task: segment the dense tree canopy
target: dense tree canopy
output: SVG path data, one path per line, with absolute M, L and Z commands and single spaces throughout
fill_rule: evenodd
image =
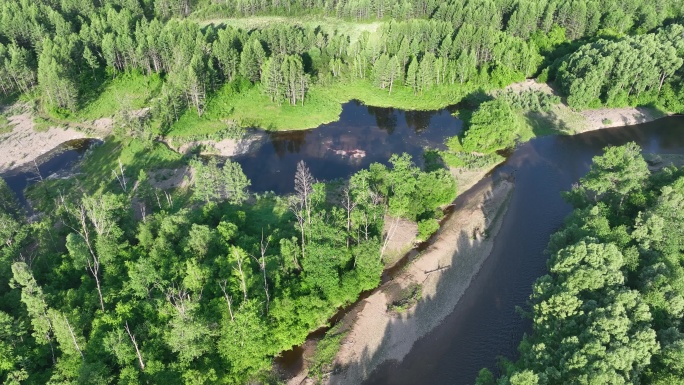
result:
M 249 183 L 237 162 L 191 161 L 190 199 L 184 205 L 173 201 L 174 195 L 152 184 L 143 170 L 135 180 L 123 170 L 101 195 L 84 195 L 77 189 L 56 198 L 54 211 L 45 213 L 39 221 L 28 221 L 4 183 L 0 183 L 0 383 L 133 383 L 195 384 L 200 383 L 242 383 L 268 373 L 273 356 L 303 342 L 309 332 L 323 326 L 339 306 L 353 302 L 362 291 L 377 287 L 383 267 L 381 238 L 386 214 L 417 220 L 434 219 L 436 209 L 455 199 L 455 180 L 443 169 L 426 172 L 415 166 L 408 155 L 392 157 L 389 167 L 377 163 L 354 175 L 339 188 L 317 182 L 303 162 L 294 177 L 297 191 L 291 197 L 249 196 Z M 116 181 L 126 177 L 134 189 Z

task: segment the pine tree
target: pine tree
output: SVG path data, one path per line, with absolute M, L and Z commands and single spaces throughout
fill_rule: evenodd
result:
M 240 64 L 239 66 L 240 74 L 252 82 L 260 81 L 261 77 L 261 68 L 266 58 L 266 54 L 260 41 L 255 38 L 251 38 L 245 45 L 240 57 Z
M 409 65 L 406 76 L 405 85 L 413 90 L 415 95 L 418 90 L 418 63 L 417 59 L 413 56 Z

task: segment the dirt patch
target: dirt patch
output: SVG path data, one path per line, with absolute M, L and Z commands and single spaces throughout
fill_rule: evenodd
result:
M 606 108 L 591 110 L 587 110 L 579 112 L 586 118 L 587 123 L 584 131 L 589 131 L 604 128 L 625 126 L 638 124 L 652 121 L 667 115 L 652 108 L 632 107 L 626 108 Z
M 345 321 L 353 325 L 336 358 L 335 364 L 344 369 L 339 373 L 333 374 L 327 379 L 327 384 L 359 384 L 381 363 L 388 360 L 401 360 L 410 350 L 415 341 L 438 325 L 453 309 L 484 261 L 489 256 L 512 190 L 513 184 L 507 181 L 493 182 L 491 178 L 486 178 L 457 200 L 454 213 L 445 221 L 435 242 L 399 275 L 357 305 L 362 309 L 357 313 L 350 313 Z M 421 297 L 416 306 L 400 314 L 387 311 L 388 305 L 398 292 L 416 284 L 422 284 Z
M 409 251 L 414 247 L 417 238 L 418 230 L 417 223 L 403 218 L 394 218 L 386 215 L 384 219 L 385 227 L 382 238 L 386 241 L 383 252 L 383 262 L 387 268 L 393 266 L 399 260 Z
M 76 139 L 80 139 L 88 137 L 84 133 L 68 128 L 63 128 L 51 127 L 47 130 L 42 132 L 38 132 L 34 130 L 34 123 L 31 114 L 27 113 L 24 113 L 7 118 L 13 127 L 11 132 L 0 136 L 0 172 L 4 172 L 10 169 L 32 162 L 41 155 L 53 149 L 64 142 Z
M 188 166 L 183 166 L 176 169 L 160 169 L 149 172 L 148 177 L 153 187 L 163 190 L 168 190 L 170 189 L 187 187 L 192 180 L 193 176 L 192 168 Z

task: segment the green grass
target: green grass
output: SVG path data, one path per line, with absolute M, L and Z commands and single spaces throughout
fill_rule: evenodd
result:
M 304 105 L 291 106 L 286 101 L 280 104 L 272 102 L 261 90 L 259 85 L 251 87 L 244 82 L 237 81 L 224 85 L 208 102 L 205 112 L 201 118 L 192 110 L 188 109 L 167 133 L 167 137 L 187 137 L 210 136 L 229 127 L 231 121 L 243 127 L 257 127 L 272 130 L 297 130 L 313 128 L 325 123 L 337 120 L 341 111 L 340 103 L 330 98 L 323 88 L 315 87 L 308 94 Z
M 351 100 L 359 100 L 365 104 L 380 107 L 390 107 L 408 110 L 436 110 L 460 102 L 472 86 L 436 86 L 421 95 L 415 95 L 411 89 L 399 85 L 394 88 L 392 94 L 374 86 L 369 80 L 357 79 L 344 82 L 337 81 L 330 85 L 313 85 L 307 95 L 304 105 L 293 106 L 284 101 L 280 104 L 272 102 L 269 97 L 262 92 L 260 85 L 252 86 L 244 81 L 236 81 L 225 85 L 208 100 L 205 112 L 202 117 L 198 117 L 194 110 L 188 109 L 165 135 L 169 137 L 190 139 L 207 138 L 227 128 L 232 123 L 245 127 L 255 127 L 271 130 L 298 130 L 309 129 L 338 120 L 342 109 L 341 105 Z
M 372 84 L 371 80 L 363 79 L 356 79 L 348 82 L 337 83 L 329 87 L 324 87 L 326 94 L 339 103 L 344 103 L 353 99 L 359 100 L 365 104 L 380 107 L 390 107 L 408 110 L 437 110 L 460 102 L 474 87 L 467 85 L 444 85 L 434 86 L 423 93 L 416 95 L 412 89 L 399 85 L 394 86 L 391 94 L 386 90 L 381 89 Z
M 78 179 L 82 181 L 86 191 L 93 193 L 102 187 L 117 183 L 111 171 L 117 169 L 120 159 L 129 178 L 136 178 L 140 169 L 144 169 L 147 171 L 160 168 L 172 168 L 180 165 L 182 156 L 161 143 L 154 142 L 150 147 L 146 147 L 141 141 L 135 140 L 126 141 L 110 138 L 104 144 L 94 147 L 84 159 L 81 169 L 82 174 Z
M 33 121 L 34 125 L 33 127 L 34 131 L 39 132 L 45 132 L 47 131 L 52 127 L 57 125 L 55 124 L 49 120 L 43 118 L 39 116 L 33 116 Z
M 0 114 L 0 134 L 3 134 L 11 132 L 13 128 L 6 116 Z
M 325 374 L 333 371 L 332 363 L 339 350 L 342 340 L 349 331 L 340 331 L 342 324 L 338 324 L 327 332 L 324 338 L 319 341 L 310 363 L 308 376 L 311 378 L 317 379 L 319 384 Z
M 394 313 L 401 313 L 409 309 L 415 305 L 420 299 L 422 294 L 422 285 L 416 283 L 412 283 L 412 284 L 401 290 L 398 297 L 386 306 L 388 311 Z
M 114 79 L 105 81 L 101 86 L 93 89 L 92 93 L 84 95 L 84 107 L 73 116 L 80 120 L 94 120 L 105 117 L 113 117 L 123 105 L 134 110 L 149 106 L 150 100 L 157 95 L 161 88 L 162 80 L 158 75 L 146 76 L 137 72 L 131 72 L 118 75 Z

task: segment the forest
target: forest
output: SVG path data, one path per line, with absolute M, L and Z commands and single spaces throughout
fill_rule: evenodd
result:
M 223 2 L 183 0 L 129 1 L 109 0 L 96 2 L 71 0 L 30 2 L 0 1 L 0 91 L 8 98 L 30 94 L 43 118 L 80 121 L 91 115 L 83 113 L 116 78 L 129 74 L 162 81 L 144 101 L 153 107 L 150 132 L 163 136 L 201 121 L 232 121 L 278 129 L 280 125 L 259 115 L 263 108 L 241 115 L 246 104 L 281 106 L 276 111 L 300 105 L 298 118 L 314 111 L 331 120 L 341 101 L 357 98 L 410 109 L 434 108 L 456 103 L 477 90 L 501 87 L 533 76 L 557 82 L 573 108 L 656 104 L 671 112 L 682 111 L 683 97 L 681 78 L 683 29 L 675 23 L 683 17 L 684 5 L 681 1 L 640 2 L 554 1 L 473 0 L 465 2 L 407 1 L 343 1 Z M 303 15 L 383 22 L 372 27 L 336 28 L 325 23 L 273 23 L 256 29 L 221 23 L 221 17 L 257 15 Z M 115 114 L 115 106 L 97 112 Z M 220 22 L 200 23 L 209 16 Z
M 683 236 L 681 229 L 684 197 L 684 169 L 669 166 L 656 172 L 650 172 L 638 146 L 632 142 L 624 146 L 607 148 L 603 155 L 595 157 L 589 172 L 564 198 L 574 206 L 572 214 L 568 216 L 562 229 L 553 235 L 548 245 L 548 273 L 534 283 L 529 304 L 519 310 L 532 320 L 532 331 L 519 345 L 520 358 L 515 362 L 504 360 L 500 363 L 502 374 L 497 380 L 487 368 L 481 371 L 476 384 L 502 384 L 523 385 L 569 383 L 578 384 L 621 383 L 676 384 L 684 377 L 684 337 L 682 319 L 684 312 L 684 295 L 682 258 Z
M 194 384 L 205 383 L 243 383 L 249 379 L 268 381 L 272 356 L 301 343 L 309 332 L 325 324 L 339 306 L 354 301 L 359 293 L 379 285 L 384 249 L 381 236 L 385 215 L 423 221 L 434 221 L 435 209 L 454 200 L 456 190 L 454 181 L 446 170 L 421 171 L 407 155 L 391 157 L 390 168 L 377 163 L 337 185 L 317 182 L 303 162 L 298 164 L 294 196 L 249 195 L 249 183 L 237 163 L 195 162 L 196 174 L 187 204 L 180 204 L 150 185 L 144 170 L 136 180 L 121 178 L 108 193 L 84 194 L 77 188 L 44 201 L 53 207 L 38 219 L 29 221 L 5 184 L 2 188 L 0 291 L 0 377 L 5 384 L 138 383 Z
M 548 111 L 562 99 L 531 93 L 490 95 L 486 92 L 529 78 L 552 84 L 571 108 L 647 106 L 673 113 L 684 113 L 684 1 L 512 0 L 435 1 L 431 0 L 232 0 L 0 0 L 0 105 L 24 104 L 40 124 L 89 126 L 95 119 L 113 117 L 115 128 L 99 149 L 85 158 L 81 174 L 67 180 L 46 180 L 26 192 L 34 211 L 27 211 L 3 182 L 0 189 L 0 384 L 206 384 L 278 383 L 270 369 L 273 357 L 303 342 L 308 333 L 326 325 L 333 314 L 379 284 L 387 242 L 383 237 L 386 218 L 403 218 L 417 223 L 422 240 L 438 229 L 443 207 L 455 199 L 458 186 L 445 166 L 475 168 L 502 161 L 499 152 L 529 138 L 522 111 Z M 500 379 L 483 370 L 477 383 L 550 384 L 567 381 L 671 383 L 682 376 L 679 320 L 684 309 L 679 282 L 678 203 L 684 195 L 683 171 L 669 168 L 651 175 L 635 146 L 609 149 L 567 198 L 577 209 L 549 245 L 550 273 L 538 281 L 527 314 L 534 322 L 534 332 L 522 342 L 520 361 L 503 363 Z M 293 195 L 254 194 L 239 164 L 174 153 L 161 141 L 234 138 L 251 126 L 270 130 L 310 128 L 337 119 L 343 103 L 353 99 L 373 105 L 425 110 L 463 103 L 466 131 L 448 140 L 445 149 L 418 159 L 398 154 L 340 181 L 317 181 L 304 163 L 298 164 Z M 167 192 L 151 182 L 154 172 L 187 166 L 193 175 L 186 188 Z

